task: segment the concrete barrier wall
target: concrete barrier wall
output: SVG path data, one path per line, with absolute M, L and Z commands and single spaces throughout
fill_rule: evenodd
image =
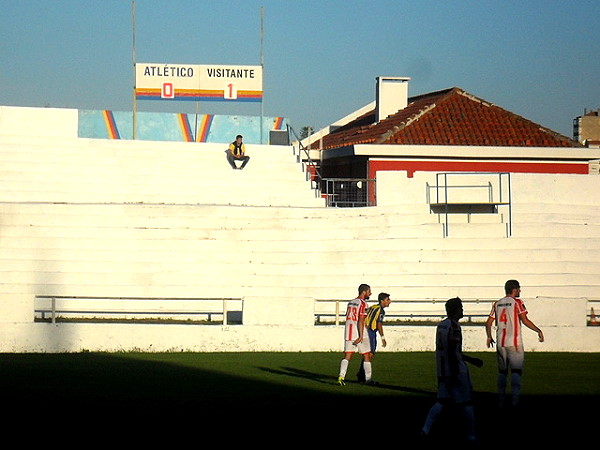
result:
M 54 325 L 49 323 L 3 323 L 0 332 L 0 351 L 5 352 L 154 351 L 236 352 L 241 351 L 322 351 L 343 352 L 343 325 L 312 325 L 312 310 L 315 301 L 309 298 L 283 299 L 283 303 L 275 303 L 268 299 L 253 298 L 248 300 L 248 313 L 250 324 L 222 326 L 215 325 L 83 324 L 62 323 Z M 600 350 L 600 334 L 598 328 L 557 323 L 552 304 L 563 300 L 559 298 L 549 302 L 548 312 L 544 311 L 549 299 L 534 299 L 527 302 L 532 320 L 544 330 L 545 342 L 539 344 L 536 333 L 524 328 L 524 344 L 527 351 L 596 352 Z M 379 350 L 392 352 L 413 351 L 434 351 L 436 329 L 432 326 L 403 326 L 387 326 L 385 330 L 388 346 Z M 485 330 L 483 325 L 463 324 L 464 351 L 494 351 L 485 348 Z M 576 306 L 579 311 L 584 308 L 584 300 L 580 300 Z
M 60 137 L 72 138 L 77 137 L 78 127 L 78 111 L 73 109 L 45 108 L 13 107 L 11 106 L 0 106 L 0 134 L 30 136 L 37 136 Z

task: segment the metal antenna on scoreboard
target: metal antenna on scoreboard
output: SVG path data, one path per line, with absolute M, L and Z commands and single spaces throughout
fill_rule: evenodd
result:
M 260 62 L 262 74 L 262 82 L 263 86 L 260 87 L 263 89 L 262 96 L 260 107 L 261 109 L 260 128 L 260 143 L 263 144 L 263 127 L 264 105 L 264 7 L 261 6 L 260 11 Z
M 136 133 L 137 111 L 136 88 L 136 44 L 135 39 L 136 33 L 135 24 L 136 26 L 135 11 L 136 7 L 135 4 L 135 0 L 132 0 L 132 52 L 133 74 L 133 105 L 132 112 L 133 110 L 132 125 L 132 137 L 134 141 L 136 138 Z

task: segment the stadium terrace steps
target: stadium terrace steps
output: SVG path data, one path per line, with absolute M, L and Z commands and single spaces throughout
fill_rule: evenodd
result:
M 2 286 L 0 293 L 3 297 L 15 299 L 27 296 L 21 303 L 25 310 L 18 312 L 25 317 L 33 317 L 33 298 L 37 295 L 53 296 L 134 298 L 138 297 L 157 298 L 242 298 L 259 292 L 262 298 L 279 298 L 310 297 L 320 300 L 338 300 L 347 301 L 355 295 L 356 286 L 329 281 L 326 286 L 300 286 L 296 285 L 284 287 L 276 280 L 274 284 L 243 285 L 233 279 L 232 284 L 227 286 L 217 281 L 212 281 L 199 285 L 156 285 L 146 284 L 148 279 L 138 278 L 135 284 L 119 285 L 112 283 L 66 285 L 59 282 L 40 282 L 23 285 L 13 283 Z M 412 301 L 416 303 L 432 300 L 445 300 L 451 297 L 458 296 L 466 300 L 481 299 L 489 300 L 501 298 L 502 286 L 507 278 L 500 273 L 483 285 L 441 285 L 437 283 L 432 285 L 420 284 L 416 286 L 402 283 L 402 277 L 397 277 L 396 283 L 385 285 L 373 280 L 368 280 L 377 293 L 383 291 L 391 293 L 393 301 L 403 302 Z M 599 289 L 595 286 L 569 284 L 569 285 L 528 284 L 522 295 L 524 300 L 546 297 L 571 299 L 580 298 L 600 298 Z M 354 277 L 351 282 L 358 283 L 366 281 L 363 277 Z M 492 281 L 501 286 L 490 286 Z
M 38 285 L 71 287 L 69 295 L 80 295 L 78 286 L 99 286 L 100 290 L 92 295 L 107 295 L 103 290 L 118 287 L 134 289 L 141 284 L 147 287 L 194 288 L 227 286 L 226 292 L 230 292 L 229 286 L 243 286 L 261 290 L 261 295 L 269 296 L 268 289 L 283 286 L 290 288 L 305 288 L 309 278 L 314 287 L 324 287 L 330 285 L 332 277 L 336 278 L 336 283 L 348 286 L 354 285 L 357 278 L 368 279 L 370 284 L 378 291 L 394 287 L 430 287 L 430 293 L 426 295 L 437 297 L 436 293 L 450 291 L 463 284 L 465 279 L 469 280 L 473 286 L 485 286 L 493 279 L 498 278 L 498 274 L 511 273 L 505 269 L 492 272 L 476 272 L 467 270 L 463 273 L 408 273 L 380 274 L 369 271 L 349 271 L 342 274 L 331 271 L 317 272 L 318 268 L 309 268 L 295 267 L 296 272 L 290 269 L 275 270 L 268 268 L 262 270 L 250 265 L 245 273 L 239 273 L 239 267 L 215 264 L 220 267 L 204 268 L 194 272 L 195 265 L 188 263 L 189 271 L 184 271 L 179 268 L 163 267 L 159 264 L 153 265 L 131 264 L 126 271 L 123 265 L 104 263 L 92 264 L 56 264 L 54 268 L 42 261 L 37 264 L 31 263 L 22 267 L 16 266 L 14 270 L 6 270 L 2 264 L 3 284 L 28 286 L 34 280 Z M 595 274 L 567 273 L 538 273 L 530 271 L 519 273 L 519 278 L 527 282 L 527 291 L 541 295 L 537 290 L 533 291 L 530 286 L 551 286 L 560 287 L 593 286 L 597 283 Z M 470 287 L 472 295 L 481 296 L 480 291 Z M 395 293 L 394 298 L 405 297 L 405 293 Z M 47 295 L 55 295 L 53 288 Z M 313 293 L 319 292 L 317 288 L 312 288 Z M 598 293 L 598 287 L 591 291 Z M 75 293 L 73 287 L 78 287 Z
M 322 198 L 317 198 L 289 147 L 247 146 L 251 161 L 245 171 L 232 171 L 225 160 L 224 145 L 0 136 L 0 294 L 14 297 L 42 295 L 129 297 L 242 297 L 256 295 L 275 298 L 308 296 L 318 299 L 342 299 L 354 296 L 357 284 L 368 282 L 376 292 L 389 291 L 394 300 L 444 299 L 457 295 L 467 299 L 497 299 L 507 278 L 519 277 L 525 297 L 600 297 L 600 253 L 594 251 L 600 243 L 600 214 L 584 205 L 515 204 L 512 217 L 512 237 L 506 238 L 507 217 L 503 214 L 450 216 L 449 237 L 443 236 L 444 218 L 430 212 L 427 203 L 367 208 L 325 208 Z
M 324 207 L 324 200 L 316 196 L 289 147 L 277 146 L 250 146 L 251 161 L 244 171 L 232 170 L 226 160 L 223 144 L 199 144 L 164 142 L 90 140 L 33 139 L 35 144 L 28 143 L 30 138 L 10 139 L 0 136 L 0 184 L 0 201 L 12 202 L 124 203 L 233 204 L 259 206 L 299 206 Z
M 310 222 L 309 229 L 324 230 L 337 230 L 348 225 L 348 221 L 352 220 L 352 228 L 380 228 L 391 229 L 419 225 L 433 225 L 441 230 L 441 223 L 437 215 L 424 212 L 403 213 L 399 212 L 351 217 L 347 216 L 346 209 L 305 210 L 301 208 L 265 208 L 252 211 L 220 205 L 184 204 L 171 204 L 166 209 L 164 204 L 146 204 L 138 205 L 146 209 L 130 215 L 116 215 L 125 208 L 122 204 L 108 203 L 66 203 L 32 202 L 6 202 L 3 207 L 4 223 L 7 225 L 23 223 L 64 224 L 63 216 L 65 212 L 71 217 L 69 225 L 88 224 L 91 217 L 95 219 L 94 226 L 131 226 L 160 227 L 164 225 L 172 226 L 173 210 L 177 209 L 178 228 L 199 229 L 206 228 L 213 229 L 216 220 L 225 228 L 230 229 L 240 228 L 246 230 L 273 230 L 274 225 L 287 230 L 307 230 L 306 224 Z M 487 219 L 471 221 L 460 219 L 453 223 L 503 224 L 502 218 L 496 215 Z M 27 211 L 27 204 L 35 205 L 31 212 Z M 135 205 L 131 204 L 125 207 L 132 209 Z
M 139 216 L 127 225 L 96 224 L 92 215 L 88 224 L 81 220 L 80 205 L 55 205 L 62 213 L 44 225 L 44 214 L 33 214 L 34 208 L 47 209 L 49 205 L 26 204 L 26 217 L 14 214 L 3 216 L 14 219 L 12 224 L 0 227 L 0 270 L 5 274 L 3 287 L 21 285 L 26 292 L 31 289 L 53 295 L 166 296 L 196 295 L 199 290 L 221 296 L 225 285 L 229 296 L 243 295 L 249 290 L 259 289 L 262 295 L 279 295 L 282 285 L 297 295 L 338 298 L 349 286 L 368 279 L 373 286 L 396 291 L 395 299 L 444 297 L 450 290 L 467 298 L 496 295 L 498 280 L 519 272 L 525 286 L 538 294 L 579 296 L 593 292 L 600 293 L 596 285 L 598 257 L 588 251 L 589 240 L 582 238 L 565 238 L 559 250 L 551 240 L 538 236 L 534 239 L 444 238 L 438 233 L 425 239 L 424 227 L 406 227 L 412 237 L 396 239 L 369 227 L 313 230 L 311 221 L 295 221 L 294 230 L 282 230 L 285 220 L 273 221 L 274 229 L 230 230 L 226 220 L 200 231 L 179 226 L 176 213 L 172 218 L 173 227 L 169 227 L 164 216 L 160 227 L 139 226 L 148 216 L 144 204 L 112 208 L 116 223 L 123 220 L 122 213 L 128 213 L 130 219 L 138 212 Z M 247 208 L 250 221 L 254 211 L 264 215 L 265 208 Z M 509 261 L 499 257 L 508 251 L 512 254 Z M 79 224 L 70 222 L 69 209 Z M 538 255 L 537 262 L 531 263 L 532 255 Z M 586 260 L 585 271 L 581 267 L 581 259 Z M 331 208 L 332 218 L 339 211 Z M 19 205 L 4 205 L 18 210 Z M 173 207 L 166 205 L 159 208 L 167 210 Z M 187 226 L 194 219 L 186 217 Z M 494 284 L 493 291 L 484 287 Z

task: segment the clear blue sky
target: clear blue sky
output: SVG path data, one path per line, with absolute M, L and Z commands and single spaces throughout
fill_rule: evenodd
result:
M 410 0 L 303 0 L 299 1 L 269 0 L 136 0 L 136 60 L 140 63 L 258 65 L 261 57 L 260 8 L 264 7 L 264 100 L 262 108 L 265 116 L 285 116 L 298 133 L 303 125 L 319 129 L 374 100 L 376 76 L 411 76 L 409 96 L 417 95 L 455 86 L 571 138 L 573 118 L 600 105 L 600 0 Z M 132 29 L 132 0 L 0 0 L 0 105 L 37 106 L 131 111 L 133 106 Z M 261 115 L 260 104 L 137 101 L 139 111 L 193 112 L 244 115 Z

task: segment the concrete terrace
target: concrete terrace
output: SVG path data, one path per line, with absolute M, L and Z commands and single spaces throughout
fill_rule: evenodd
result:
M 315 195 L 291 147 L 247 145 L 251 161 L 243 172 L 231 170 L 224 156 L 225 145 L 169 142 L 80 139 L 74 136 L 48 136 L 9 132 L 0 125 L 0 294 L 2 351 L 161 350 L 220 351 L 341 351 L 341 325 L 315 325 L 315 313 L 334 307 L 321 301 L 352 299 L 360 282 L 371 284 L 374 295 L 384 290 L 393 296 L 389 315 L 433 311 L 443 315 L 443 300 L 457 295 L 466 300 L 465 314 L 485 315 L 492 300 L 501 297 L 504 280 L 517 277 L 523 286 L 523 295 L 534 321 L 545 330 L 548 343 L 527 342 L 533 350 L 599 351 L 599 328 L 585 326 L 590 307 L 600 296 L 600 214 L 596 194 L 600 178 L 589 175 L 513 175 L 511 237 L 507 236 L 508 214 L 461 214 L 450 216 L 450 234 L 445 238 L 443 218 L 430 212 L 425 193 L 427 183 L 435 183 L 434 174 L 384 173 L 377 182 L 378 207 L 366 208 L 326 208 L 323 200 Z M 36 297 L 110 298 L 180 299 L 227 298 L 242 304 L 242 324 L 212 325 L 181 324 L 35 323 Z M 433 333 L 431 326 L 390 326 L 390 351 L 432 349 Z M 465 326 L 465 347 L 480 350 L 485 342 L 481 325 Z M 159 308 L 169 310 L 165 299 Z

